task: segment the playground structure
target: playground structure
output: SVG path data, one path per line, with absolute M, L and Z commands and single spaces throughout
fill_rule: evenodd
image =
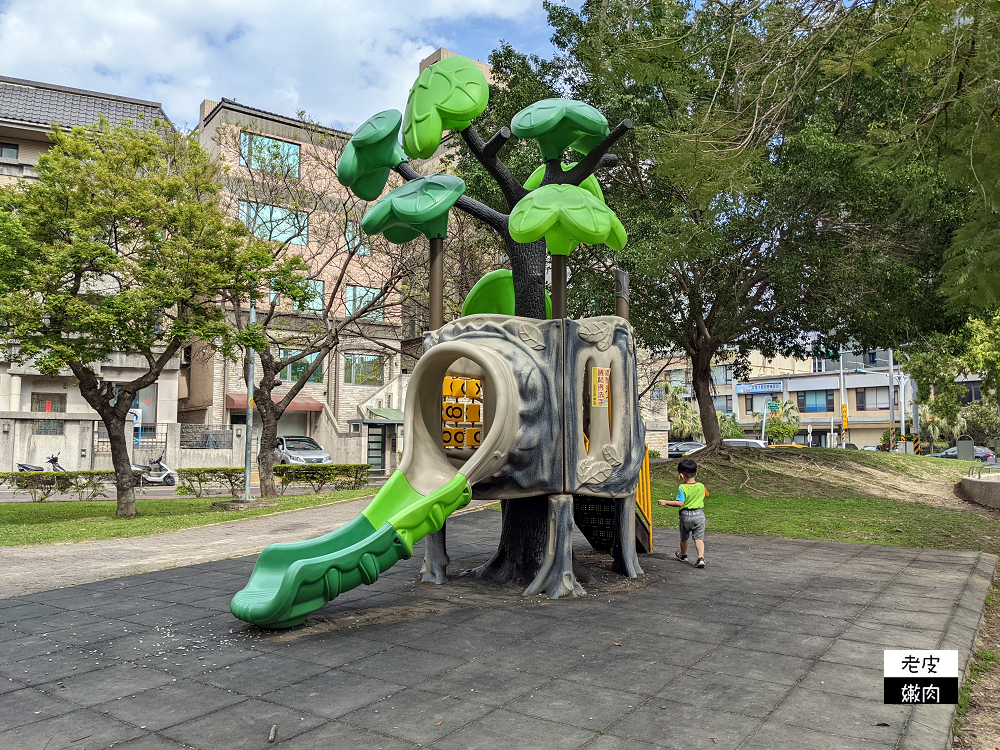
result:
M 486 145 L 470 124 L 485 109 L 489 89 L 479 69 L 467 59 L 453 56 L 425 69 L 411 91 L 405 117 L 392 110 L 378 114 L 361 126 L 341 155 L 337 177 L 360 197 L 372 201 L 383 192 L 391 169 L 408 181 L 375 202 L 361 222 L 366 234 L 381 233 L 392 242 L 409 242 L 424 234 L 430 242 L 431 331 L 424 335 L 424 351 L 411 376 L 404 411 L 404 451 L 400 466 L 358 518 L 335 532 L 305 542 L 271 545 L 262 552 L 246 587 L 235 595 L 230 610 L 239 618 L 266 628 L 290 628 L 346 590 L 375 582 L 382 571 L 413 554 L 415 543 L 428 537 L 421 579 L 437 583 L 446 581 L 445 519 L 475 497 L 510 501 L 547 495 L 549 525 L 544 561 L 523 594 L 544 593 L 553 598 L 585 593 L 574 572 L 571 537 L 574 519 L 594 547 L 612 554 L 612 570 L 632 578 L 642 574 L 635 541 L 650 552 L 648 461 L 638 406 L 635 339 L 627 318 L 627 276 L 616 274 L 617 315 L 576 320 L 565 318 L 565 258 L 580 242 L 605 242 L 620 250 L 626 242 L 625 229 L 604 202 L 592 170 L 614 160 L 605 150 L 632 124 L 625 122 L 612 133 L 600 113 L 583 103 L 560 99 L 536 103 L 517 115 L 511 125 L 517 133 L 537 140 L 547 163 L 522 186 L 504 188 L 514 206 L 506 217 L 465 196 L 463 180 L 444 174 L 421 177 L 408 166 L 406 156 L 426 158 L 438 148 L 444 129 L 458 130 L 506 182 L 494 154 L 512 134 L 505 128 Z M 495 271 L 483 278 L 468 295 L 460 318 L 443 326 L 443 240 L 453 205 L 477 216 L 504 235 L 514 271 Z M 552 256 L 552 297 L 525 281 L 523 258 L 544 260 L 546 249 Z M 534 294 L 536 318 L 515 314 L 524 297 Z M 585 155 L 578 163 L 563 166 L 559 161 L 568 146 Z M 637 489 L 645 492 L 638 505 L 643 517 L 637 530 Z

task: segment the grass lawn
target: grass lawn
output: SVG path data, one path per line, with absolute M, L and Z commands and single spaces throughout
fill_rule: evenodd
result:
M 137 499 L 138 516 L 130 518 L 114 518 L 115 501 L 73 501 L 36 503 L 22 502 L 0 503 L 0 547 L 9 546 L 74 542 L 133 537 L 172 531 L 301 508 L 312 507 L 373 494 L 373 488 L 367 488 L 314 495 L 300 495 L 275 498 L 278 506 L 238 512 L 224 511 L 210 507 L 213 502 L 232 498 L 215 496 L 197 499 L 185 497 Z

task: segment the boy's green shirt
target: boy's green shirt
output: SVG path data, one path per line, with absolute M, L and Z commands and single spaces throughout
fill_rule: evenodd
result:
M 685 509 L 689 510 L 705 508 L 704 501 L 708 495 L 708 491 L 702 483 L 699 482 L 691 484 L 679 484 L 678 493 L 675 500 L 684 503 L 681 510 Z

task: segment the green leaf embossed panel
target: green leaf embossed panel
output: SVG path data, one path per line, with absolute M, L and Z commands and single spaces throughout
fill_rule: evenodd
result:
M 610 132 L 606 118 L 595 108 L 583 102 L 566 99 L 547 99 L 532 104 L 515 115 L 511 123 L 512 134 L 525 139 L 534 139 L 538 142 L 544 159 L 559 159 L 568 146 L 580 153 L 587 154 Z
M 362 220 L 362 228 L 366 234 L 373 235 L 381 233 L 390 241 L 400 244 L 414 239 L 421 234 L 431 237 L 446 237 L 448 212 L 465 190 L 465 181 L 450 175 L 438 174 L 413 180 L 387 194 L 368 210 Z
M 627 241 L 626 231 L 614 212 L 587 191 L 579 187 L 570 185 L 547 185 L 532 191 L 516 205 L 510 216 L 509 229 L 511 236 L 516 242 L 525 243 L 533 242 L 544 236 L 549 253 L 567 255 L 582 242 L 590 244 L 604 243 L 617 250 L 621 250 Z
M 603 203 L 606 202 L 601 188 L 597 180 L 595 175 L 590 175 L 578 186 L 586 190 Z M 542 165 L 535 169 L 525 182 L 524 187 L 529 190 L 535 190 L 540 186 L 545 174 L 546 165 Z M 576 162 L 569 164 L 562 164 L 563 171 L 568 171 L 576 166 Z
M 402 119 L 398 110 L 386 110 L 373 116 L 360 126 L 343 150 L 337 166 L 337 175 L 339 182 L 360 198 L 367 201 L 376 200 L 384 190 L 390 170 L 407 159 L 398 141 L 398 135 Z
M 403 120 L 403 149 L 412 158 L 429 159 L 438 147 L 444 130 L 461 131 L 468 127 L 473 119 L 481 114 L 487 107 L 489 95 L 489 87 L 483 73 L 473 61 L 460 56 L 453 56 L 436 63 L 423 71 L 410 90 Z

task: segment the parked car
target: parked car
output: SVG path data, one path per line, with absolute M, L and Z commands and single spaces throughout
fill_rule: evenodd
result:
M 980 446 L 974 446 L 975 460 L 984 463 L 992 461 L 995 457 L 994 452 L 988 448 Z M 957 447 L 951 447 L 942 452 L 931 454 L 928 457 L 950 459 L 958 459 L 958 451 Z
M 880 451 L 880 446 L 876 445 L 866 445 L 862 447 L 862 450 L 876 452 Z
M 680 458 L 690 453 L 704 448 L 706 444 L 696 441 L 685 441 L 670 444 L 668 447 L 667 458 Z
M 845 444 L 845 449 L 850 450 L 858 450 L 858 446 L 855 444 L 849 442 Z
M 767 448 L 767 444 L 763 441 L 754 439 L 724 439 L 723 442 L 726 446 L 731 447 L 756 448 L 762 449 Z
M 332 464 L 333 462 L 329 453 L 325 452 L 322 446 L 310 437 L 300 436 L 285 436 L 277 438 L 277 445 L 274 452 L 274 463 L 279 464 Z

